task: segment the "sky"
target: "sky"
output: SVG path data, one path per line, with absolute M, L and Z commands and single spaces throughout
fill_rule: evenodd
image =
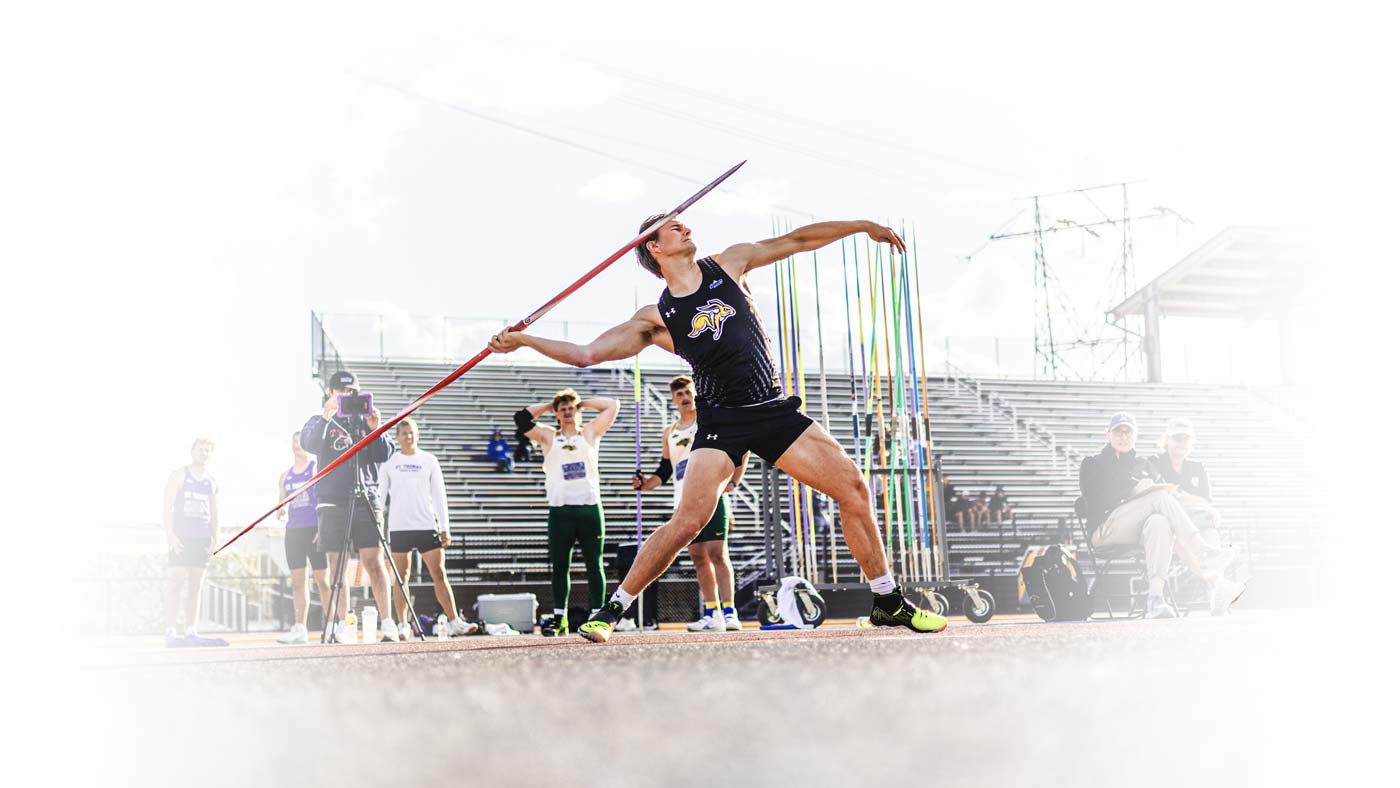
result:
M 986 242 L 992 232 L 1029 229 L 1026 197 L 1127 181 L 1133 213 L 1172 212 L 1133 224 L 1139 284 L 1229 225 L 1263 225 L 1332 238 L 1339 283 L 1378 273 L 1367 243 L 1383 236 L 1396 162 L 1390 78 L 1396 65 L 1384 23 L 1363 6 L 1289 9 L 1276 4 L 1134 4 L 690 3 L 531 4 L 526 12 L 498 3 L 248 3 L 209 9 L 186 3 L 52 4 L 22 10 L 0 35 L 11 114 L 3 163 L 8 350 L 38 385 L 10 389 L 15 409 L 61 417 L 63 443 L 88 447 L 111 473 L 88 480 L 95 511 L 49 511 L 51 517 L 102 523 L 157 522 L 162 481 L 200 433 L 215 437 L 227 524 L 249 519 L 274 502 L 272 484 L 289 459 L 285 440 L 317 407 L 308 354 L 309 312 L 385 315 L 387 325 L 431 327 L 444 315 L 502 323 L 522 316 L 633 236 L 642 217 L 671 206 L 734 162 L 749 161 L 728 185 L 685 215 L 704 253 L 815 219 L 868 218 L 916 229 L 930 336 L 1027 343 L 1033 329 L 1029 242 Z M 1104 287 L 1121 242 L 1112 227 L 1098 239 L 1064 232 L 1046 248 L 1072 302 L 1088 316 L 1109 307 Z M 661 286 L 626 257 L 549 316 L 580 331 L 621 319 Z M 1122 213 L 1121 190 L 1046 198 L 1047 215 L 1082 222 Z M 819 254 L 824 305 L 840 300 L 839 256 Z M 1336 292 L 1323 299 L 1337 337 L 1353 331 Z M 347 317 L 331 323 L 349 346 L 367 342 Z M 453 358 L 471 355 L 476 335 L 448 343 Z M 1182 329 L 1188 337 L 1209 337 L 1219 327 Z M 823 338 L 845 341 L 835 320 Z

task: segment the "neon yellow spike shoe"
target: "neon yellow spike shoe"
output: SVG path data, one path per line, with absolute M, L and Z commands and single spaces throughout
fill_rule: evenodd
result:
M 597 643 L 604 643 L 608 641 L 617 623 L 625 614 L 625 609 L 618 601 L 610 600 L 604 606 L 591 616 L 589 620 L 579 627 L 578 632 L 584 639 Z
M 895 590 L 889 594 L 875 596 L 873 609 L 869 620 L 872 625 L 891 627 L 902 626 L 919 633 L 941 633 L 947 626 L 947 619 L 919 608 L 904 596 L 901 586 L 896 586 Z

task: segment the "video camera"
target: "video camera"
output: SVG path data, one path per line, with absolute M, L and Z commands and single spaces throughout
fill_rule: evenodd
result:
M 373 394 L 366 392 L 337 395 L 337 416 L 343 419 L 364 419 L 369 417 L 373 410 Z

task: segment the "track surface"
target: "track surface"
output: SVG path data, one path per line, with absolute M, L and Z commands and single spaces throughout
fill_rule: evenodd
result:
M 1336 670 L 1342 656 L 1359 670 L 1354 644 L 1300 633 L 1297 612 L 1151 622 L 957 624 L 937 637 L 850 628 L 728 635 L 633 634 L 606 645 L 532 637 L 352 647 L 249 648 L 170 652 L 127 648 L 76 672 L 98 711 L 73 719 L 106 745 L 101 774 L 147 785 L 681 785 L 1057 785 L 1134 786 L 1335 784 L 1340 749 L 1356 742 L 1345 710 L 1361 674 Z

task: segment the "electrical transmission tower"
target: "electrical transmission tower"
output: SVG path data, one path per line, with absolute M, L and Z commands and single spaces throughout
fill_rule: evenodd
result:
M 1121 233 L 1120 255 L 1110 271 L 1108 297 L 1121 291 L 1121 300 L 1125 300 L 1137 289 L 1132 234 L 1132 222 L 1167 217 L 1183 218 L 1169 209 L 1157 206 L 1153 213 L 1135 216 L 1130 213 L 1128 182 L 1124 182 L 1031 196 L 1025 199 L 1032 203 L 1033 225 L 1030 230 L 1000 232 L 990 235 L 988 242 L 1028 237 L 1033 239 L 1033 281 L 1035 325 L 1033 343 L 1036 378 L 1059 379 L 1071 377 L 1093 379 L 1121 353 L 1121 365 L 1113 376 L 1126 379 L 1130 373 L 1134 347 L 1139 337 L 1124 320 L 1118 327 L 1118 336 L 1107 336 L 1113 327 L 1104 320 L 1086 323 L 1079 318 L 1074 302 L 1063 293 L 1059 278 L 1046 256 L 1045 237 L 1050 234 L 1069 231 L 1085 233 L 1097 239 L 1101 237 L 1094 227 L 1115 226 Z M 1044 206 L 1051 198 L 1079 195 L 1096 210 L 1099 216 L 1085 221 L 1069 219 L 1049 220 Z M 1093 199 L 1093 193 L 1111 189 L 1121 190 L 1121 214 L 1116 217 L 1105 212 Z M 1076 365 L 1074 357 L 1084 355 L 1078 351 L 1087 351 L 1092 362 L 1087 369 Z M 1057 325 L 1060 329 L 1060 339 L 1056 338 Z M 1105 313 L 1109 304 L 1098 311 Z

